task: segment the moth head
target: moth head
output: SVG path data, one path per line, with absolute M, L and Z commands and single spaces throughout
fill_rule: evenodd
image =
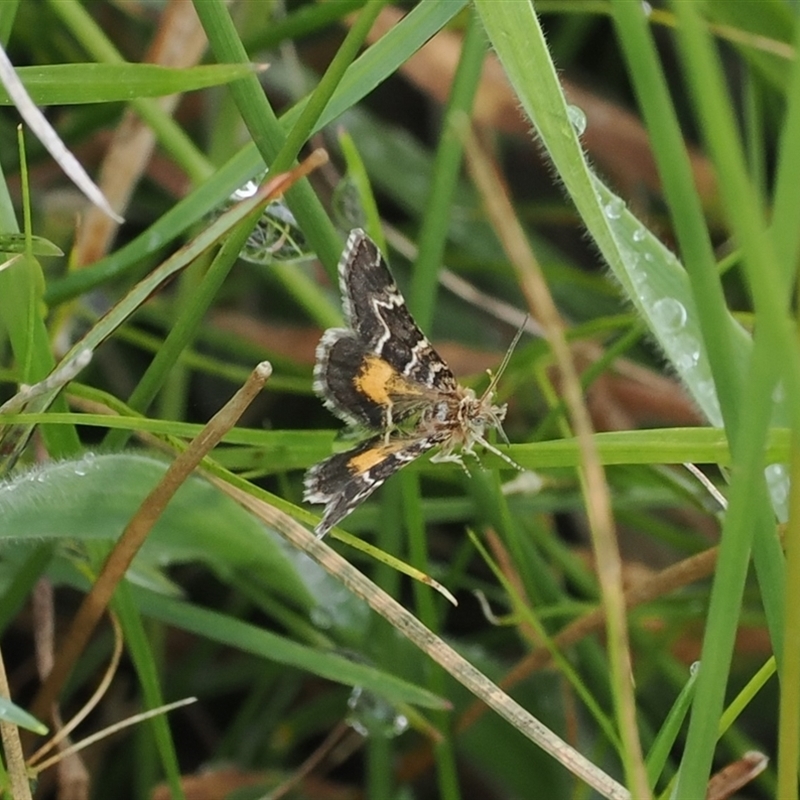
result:
M 502 430 L 501 424 L 506 415 L 507 405 L 493 405 L 493 397 L 485 394 L 478 399 L 472 389 L 466 389 L 460 403 L 458 415 L 459 420 L 464 430 L 471 434 L 471 438 L 482 437 L 486 430 L 492 428 L 498 428 Z

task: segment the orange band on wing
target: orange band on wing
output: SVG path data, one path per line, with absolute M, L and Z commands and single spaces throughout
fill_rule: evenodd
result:
M 354 474 L 363 474 L 392 455 L 408 447 L 408 441 L 399 440 L 398 441 L 373 447 L 352 457 L 347 463 L 347 468 Z
M 377 405 L 388 407 L 392 405 L 392 396 L 403 395 L 423 395 L 423 389 L 418 385 L 407 380 L 401 375 L 388 362 L 373 354 L 366 357 L 354 379 L 354 385 L 357 391 L 365 396 Z

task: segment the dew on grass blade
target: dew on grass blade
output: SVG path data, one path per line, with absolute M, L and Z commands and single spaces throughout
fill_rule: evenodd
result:
M 314 606 L 310 612 L 310 617 L 313 624 L 318 628 L 322 630 L 328 630 L 332 628 L 334 624 L 333 618 L 330 612 L 321 606 Z
M 785 520 L 788 516 L 788 510 L 786 506 L 789 493 L 789 481 L 787 471 L 785 465 L 781 464 L 770 464 L 765 469 L 765 477 L 776 513 L 781 520 Z
M 292 213 L 282 200 L 274 200 L 266 206 L 257 224 L 253 229 L 240 253 L 240 257 L 247 262 L 263 266 L 267 266 L 273 263 L 291 263 L 312 259 L 314 255 L 309 246 Z M 222 205 L 213 213 L 218 217 L 236 203 L 249 198 L 255 194 L 268 173 L 264 172 L 256 178 L 250 179 L 231 194 L 228 202 Z
M 662 297 L 655 302 L 652 307 L 653 315 L 666 331 L 676 333 L 682 329 L 686 324 L 688 315 L 685 306 L 679 301 L 670 297 Z
M 605 216 L 610 220 L 616 220 L 620 219 L 625 208 L 625 204 L 623 200 L 617 196 L 613 196 L 609 202 L 605 204 L 603 208 Z
M 377 695 L 360 687 L 354 687 L 347 702 L 350 710 L 346 720 L 347 724 L 364 737 L 376 736 L 388 739 L 394 738 L 404 732 L 408 726 L 408 720 L 404 715 L 397 713 L 393 706 Z
M 587 118 L 585 112 L 579 107 L 570 103 L 567 107 L 567 113 L 571 124 L 576 133 L 580 136 L 585 132 L 587 125 Z

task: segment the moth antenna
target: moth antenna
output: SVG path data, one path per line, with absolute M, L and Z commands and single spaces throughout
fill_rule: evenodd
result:
M 512 355 L 524 331 L 530 316 L 526 314 L 525 318 L 517 330 L 513 339 L 506 351 L 497 372 L 493 375 L 491 371 L 487 370 L 491 380 L 481 399 L 484 400 L 492 395 L 498 383 L 509 363 Z

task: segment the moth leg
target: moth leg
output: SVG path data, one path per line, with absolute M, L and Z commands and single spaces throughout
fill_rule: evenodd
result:
M 458 454 L 450 452 L 440 452 L 431 457 L 430 461 L 433 463 L 457 463 L 469 477 L 470 474 L 465 464 L 461 454 Z M 473 452 L 472 455 L 476 455 Z
M 488 450 L 501 458 L 508 464 L 515 469 L 521 472 L 525 471 L 523 467 L 516 462 L 485 439 L 481 437 L 479 440 L 475 440 Z

